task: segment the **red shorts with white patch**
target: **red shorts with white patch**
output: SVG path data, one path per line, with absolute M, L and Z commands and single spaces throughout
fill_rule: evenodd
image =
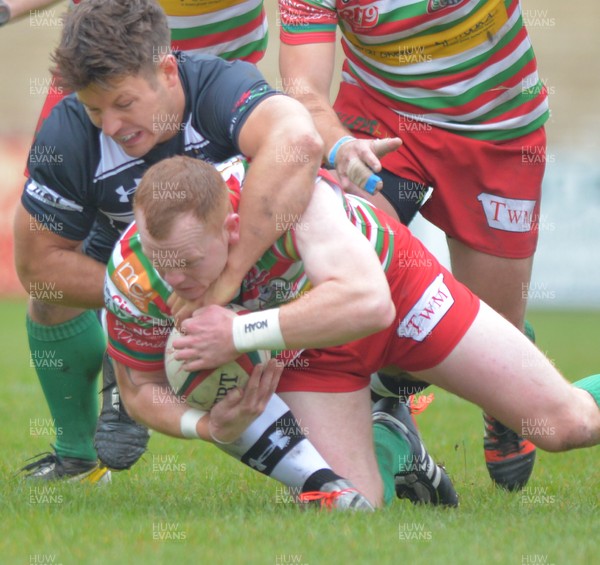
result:
M 435 188 L 432 196 L 421 208 L 422 215 L 448 235 L 480 252 L 506 258 L 526 258 L 533 255 L 537 244 L 541 187 L 546 161 L 546 138 L 544 127 L 518 138 L 501 141 L 485 141 L 469 138 L 435 126 L 400 116 L 385 105 L 369 96 L 360 87 L 343 83 L 334 106 L 343 123 L 358 137 L 368 138 L 401 137 L 404 143 L 400 148 L 382 159 L 383 167 L 397 176 Z M 384 187 L 384 193 L 392 202 L 395 196 Z
M 394 223 L 397 227 L 395 238 L 395 257 L 387 271 L 387 275 L 397 312 L 394 323 L 387 329 L 362 339 L 337 347 L 306 350 L 294 359 L 288 362 L 279 383 L 278 392 L 301 391 L 328 392 L 351 392 L 369 386 L 371 373 L 384 367 L 393 366 L 406 371 L 417 371 L 432 368 L 444 360 L 460 341 L 473 322 L 479 310 L 479 299 L 440 264 L 418 239 L 413 236 L 404 226 Z

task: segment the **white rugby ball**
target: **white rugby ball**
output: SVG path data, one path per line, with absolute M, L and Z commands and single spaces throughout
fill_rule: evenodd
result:
M 243 353 L 235 360 L 215 369 L 197 371 L 190 373 L 182 368 L 184 362 L 175 359 L 172 342 L 182 335 L 177 329 L 173 328 L 169 337 L 165 351 L 165 364 L 166 374 L 171 387 L 176 395 L 185 400 L 190 405 L 201 410 L 208 411 L 226 395 L 229 390 L 235 387 L 244 388 L 255 366 L 261 363 L 266 363 L 271 357 L 270 351 L 258 351 Z M 228 307 L 236 311 L 244 310 L 241 306 L 234 305 Z

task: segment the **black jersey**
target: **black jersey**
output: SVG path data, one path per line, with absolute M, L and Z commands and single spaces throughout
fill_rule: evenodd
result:
M 176 155 L 185 155 L 214 163 L 222 161 L 239 153 L 238 134 L 245 120 L 258 102 L 275 93 L 253 65 L 239 61 L 227 62 L 211 55 L 178 55 L 179 74 L 186 100 L 183 124 L 174 137 L 156 146 L 143 157 L 131 157 L 114 141 L 91 123 L 83 106 L 73 94 L 61 101 L 45 121 L 30 150 L 28 166 L 29 174 L 21 199 L 23 206 L 34 218 L 56 234 L 72 240 L 84 241 L 84 252 L 106 264 L 113 246 L 120 234 L 133 219 L 132 196 L 144 173 L 151 165 L 162 159 Z

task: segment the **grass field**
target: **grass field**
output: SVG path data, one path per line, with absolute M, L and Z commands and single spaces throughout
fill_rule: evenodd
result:
M 484 467 L 481 445 L 482 420 L 478 408 L 436 389 L 434 403 L 418 420 L 431 453 L 446 465 L 461 496 L 460 509 L 450 511 L 419 507 L 400 500 L 374 515 L 361 515 L 302 512 L 289 503 L 283 487 L 232 461 L 211 446 L 199 442 L 179 441 L 157 435 L 152 437 L 148 453 L 132 471 L 113 475 L 112 485 L 104 487 L 65 485 L 33 486 L 14 475 L 25 459 L 48 449 L 52 436 L 34 424 L 49 418 L 34 372 L 30 367 L 24 327 L 24 303 L 0 302 L 2 317 L 0 335 L 2 344 L 0 412 L 3 416 L 0 501 L 1 564 L 271 564 L 452 564 L 545 564 L 564 565 L 597 563 L 599 526 L 600 480 L 597 448 L 560 455 L 539 453 L 534 477 L 522 493 L 507 494 L 492 487 Z M 532 312 L 529 318 L 535 325 L 540 347 L 571 380 L 600 371 L 597 349 L 600 313 Z

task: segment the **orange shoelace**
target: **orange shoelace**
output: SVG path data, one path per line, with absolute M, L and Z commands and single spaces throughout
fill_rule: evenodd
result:
M 408 400 L 408 404 L 412 415 L 417 415 L 425 411 L 428 406 L 433 402 L 434 398 L 434 393 L 427 395 L 419 395 L 417 398 L 415 395 L 411 395 Z
M 313 501 L 320 500 L 321 502 L 320 506 L 329 510 L 333 509 L 335 501 L 339 496 L 346 492 L 350 492 L 356 490 L 348 488 L 342 490 L 330 492 L 314 491 L 305 492 L 300 494 L 299 499 L 300 503 L 307 503 Z

